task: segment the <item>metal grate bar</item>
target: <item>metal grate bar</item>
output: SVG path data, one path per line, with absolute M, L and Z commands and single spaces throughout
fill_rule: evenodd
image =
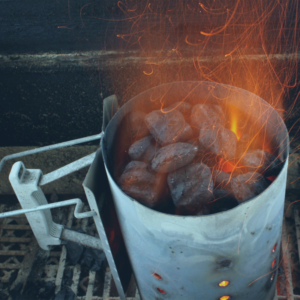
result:
M 104 286 L 103 296 L 103 300 L 110 300 L 110 299 L 109 295 L 110 297 L 111 284 L 112 276 L 111 272 L 109 268 L 107 268 L 105 273 Z M 118 298 L 119 300 L 119 297 Z
M 73 282 L 70 289 L 76 294 L 75 300 L 119 300 L 119 297 L 111 296 L 112 284 L 112 275 L 109 268 L 105 269 L 104 280 L 103 294 L 93 295 L 97 288 L 97 273 L 92 271 L 82 279 L 82 269 L 80 265 L 72 266 L 73 271 Z M 31 244 L 35 237 L 31 235 L 32 239 L 28 235 L 22 235 L 22 237 L 16 237 L 12 234 L 7 235 L 7 230 L 22 230 L 30 232 L 30 227 L 25 218 L 15 217 L 4 219 L 0 227 L 0 242 L 11 243 L 20 243 L 27 247 L 26 249 L 22 248 L 19 250 L 0 250 L 0 255 L 10 256 L 12 260 L 17 255 L 23 256 L 23 261 L 28 253 L 28 247 L 24 243 Z M 289 250 L 289 241 L 285 222 L 284 220 L 283 226 L 282 243 L 283 265 L 286 281 L 286 287 L 287 295 L 276 295 L 274 300 L 300 300 L 300 295 L 294 295 L 293 290 L 291 270 L 291 260 Z M 66 253 L 65 246 L 62 246 L 62 250 L 57 249 L 49 253 L 49 259 L 57 265 L 44 266 L 49 271 L 50 277 L 43 279 L 46 281 L 54 280 L 58 292 L 61 288 L 64 272 L 66 265 Z M 21 270 L 20 274 L 24 272 L 24 268 L 26 267 L 26 263 L 15 260 L 0 264 L 0 268 L 6 275 L 0 281 L 7 284 L 10 274 L 16 270 Z M 294 215 L 298 248 L 298 252 L 300 257 L 300 221 L 299 210 L 295 210 Z M 125 298 L 128 300 L 140 300 L 139 293 L 133 278 L 130 284 L 130 295 L 136 295 Z M 88 219 L 77 221 L 75 228 L 81 227 L 84 231 L 88 226 Z M 73 209 L 68 210 L 67 226 L 71 228 L 73 221 Z M 6 208 L 4 205 L 0 205 L 0 211 Z M 15 220 L 14 225 L 9 223 Z M 79 288 L 81 291 L 78 296 Z
M 89 274 L 89 280 L 86 294 L 86 298 L 84 299 L 88 300 L 92 300 L 93 296 L 93 291 L 95 282 L 95 278 L 96 272 L 94 271 L 90 271 Z
M 74 267 L 73 272 L 73 276 L 72 281 L 73 279 L 73 284 L 71 285 L 71 289 L 74 293 L 76 297 L 77 296 L 79 283 L 80 282 L 81 266 L 78 264 Z
M 63 246 L 60 258 L 57 274 L 55 282 L 55 293 L 59 292 L 61 288 L 62 281 L 65 268 L 66 261 L 67 255 L 67 251 L 65 246 Z M 72 225 L 74 209 L 74 207 L 72 207 L 69 211 L 67 224 L 67 227 L 71 227 Z

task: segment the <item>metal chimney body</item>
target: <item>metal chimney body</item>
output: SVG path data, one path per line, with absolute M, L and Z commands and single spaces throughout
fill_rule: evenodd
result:
M 270 300 L 274 298 L 280 247 L 288 161 L 288 133 L 284 123 L 276 111 L 262 99 L 252 93 L 230 86 L 215 83 L 201 82 L 177 82 L 163 85 L 146 91 L 132 99 L 119 109 L 108 125 L 101 143 L 106 170 L 123 236 L 142 300 L 165 299 L 176 299 L 193 300 L 197 299 L 214 300 L 222 299 L 254 300 Z M 174 102 L 187 101 L 192 104 L 203 102 L 211 103 L 216 101 L 220 104 L 229 104 L 244 112 L 267 134 L 283 163 L 283 167 L 278 177 L 262 194 L 225 212 L 202 216 L 181 216 L 165 214 L 146 207 L 125 194 L 118 186 L 114 179 L 113 173 L 117 131 L 124 117 L 133 110 L 147 111 L 160 108 L 162 101 Z M 223 281 L 230 281 L 226 287 L 218 286 Z

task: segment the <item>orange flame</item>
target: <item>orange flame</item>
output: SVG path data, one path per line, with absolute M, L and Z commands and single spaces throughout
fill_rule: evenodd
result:
M 236 108 L 232 107 L 230 112 L 231 114 L 231 123 L 230 130 L 234 132 L 237 138 L 237 140 L 240 140 L 241 136 L 241 134 L 238 130 L 238 112 Z

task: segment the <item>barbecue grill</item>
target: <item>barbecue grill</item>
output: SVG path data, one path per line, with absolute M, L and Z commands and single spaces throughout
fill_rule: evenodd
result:
M 125 299 L 125 292 L 129 284 L 116 262 L 107 230 L 107 222 L 103 216 L 110 210 L 116 210 L 129 257 L 142 299 L 193 299 L 205 297 L 209 299 L 221 299 L 227 295 L 228 299 L 273 299 L 275 292 L 275 285 L 279 263 L 284 198 L 287 168 L 288 142 L 287 132 L 283 122 L 275 111 L 260 98 L 246 91 L 224 85 L 201 82 L 187 82 L 183 83 L 172 83 L 149 90 L 135 97 L 119 110 L 110 122 L 117 106 L 116 96 L 104 100 L 103 133 L 98 135 L 18 154 L 6 158 L 1 162 L 0 169 L 8 159 L 101 138 L 101 148 L 95 153 L 44 176 L 40 170 L 28 170 L 21 161 L 13 165 L 9 178 L 23 210 L 2 213 L 0 217 L 11 217 L 25 213 L 29 223 L 41 248 L 48 250 L 50 245 L 59 245 L 64 240 L 79 242 L 87 246 L 104 250 L 120 299 Z M 124 194 L 117 186 L 111 174 L 112 158 L 110 154 L 113 150 L 115 134 L 121 119 L 130 111 L 137 106 L 141 109 L 151 105 L 155 105 L 155 101 L 148 102 L 154 95 L 158 99 L 167 93 L 173 101 L 186 97 L 192 101 L 198 101 L 198 95 L 221 99 L 245 110 L 263 124 L 273 137 L 273 143 L 280 148 L 281 158 L 284 162 L 284 166 L 279 176 L 265 192 L 250 201 L 224 213 L 208 216 L 186 217 L 164 215 L 143 206 Z M 75 199 L 49 204 L 39 187 L 89 165 L 91 165 L 83 185 L 91 210 L 82 212 L 83 205 L 81 199 Z M 52 221 L 50 209 L 76 204 L 74 214 L 76 218 L 92 217 L 96 226 L 99 239 L 72 231 Z M 113 200 L 113 207 L 105 204 L 110 196 L 111 189 Z M 288 268 L 288 254 L 284 254 L 284 265 Z M 226 280 L 230 284 L 224 288 L 218 284 Z M 283 249 L 287 242 L 285 235 L 282 242 Z M 241 98 L 244 102 L 241 106 Z

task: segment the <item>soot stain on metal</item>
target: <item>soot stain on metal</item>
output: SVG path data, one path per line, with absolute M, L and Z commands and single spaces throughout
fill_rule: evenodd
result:
M 231 260 L 227 258 L 218 258 L 216 261 L 216 271 L 225 271 L 232 268 L 233 267 L 233 263 L 232 260 Z

